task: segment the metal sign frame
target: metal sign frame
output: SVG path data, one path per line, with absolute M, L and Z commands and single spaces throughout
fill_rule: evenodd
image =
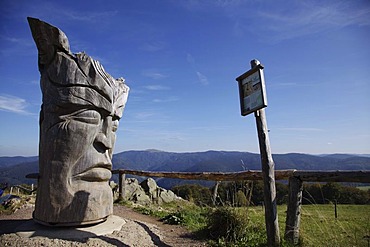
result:
M 264 76 L 263 71 L 263 65 L 259 64 L 258 65 L 236 78 L 238 82 L 240 99 L 241 115 L 245 116 L 262 108 L 267 107 L 267 100 L 266 93 Z

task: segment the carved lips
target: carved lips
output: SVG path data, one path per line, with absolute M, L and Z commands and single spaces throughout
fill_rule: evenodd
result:
M 92 182 L 102 182 L 109 181 L 112 175 L 111 171 L 111 167 L 113 167 L 109 164 L 105 164 L 107 165 L 99 165 L 92 167 L 85 171 L 81 173 L 74 176 L 73 175 L 73 179 L 78 180 L 82 180 Z

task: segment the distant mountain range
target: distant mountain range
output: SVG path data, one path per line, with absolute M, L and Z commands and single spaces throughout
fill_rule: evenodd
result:
M 226 151 L 209 151 L 203 152 L 181 153 L 168 152 L 156 150 L 147 150 L 143 151 L 127 151 L 115 154 L 113 157 L 113 169 L 126 169 L 154 171 L 204 172 L 202 171 L 217 172 L 230 172 L 248 170 L 260 170 L 261 166 L 260 155 L 255 153 Z M 293 153 L 287 154 L 273 154 L 276 170 L 288 169 L 307 170 L 370 170 L 370 155 L 335 154 L 319 155 L 314 155 Z M 28 173 L 38 173 L 38 157 L 0 157 L 0 183 L 19 184 L 25 183 L 29 184 L 37 182 L 36 181 L 24 178 Z M 169 188 L 176 184 L 184 183 L 178 180 L 170 179 L 158 179 L 158 184 L 163 187 Z

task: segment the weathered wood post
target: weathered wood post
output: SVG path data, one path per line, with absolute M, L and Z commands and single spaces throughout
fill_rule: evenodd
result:
M 286 222 L 285 235 L 285 239 L 289 242 L 295 245 L 299 243 L 299 232 L 301 212 L 302 199 L 303 181 L 298 177 L 293 176 L 289 178 L 289 187 L 288 202 Z
M 213 190 L 213 194 L 212 199 L 213 206 L 216 206 L 217 197 L 218 193 L 218 189 L 220 182 L 221 181 L 216 181 L 215 186 Z
M 119 194 L 118 198 L 120 201 L 124 199 L 125 197 L 125 173 L 124 173 L 120 171 L 119 172 Z
M 274 160 L 273 162 L 270 146 L 266 121 L 265 113 L 264 109 L 256 111 L 255 114 L 257 127 L 259 142 L 263 176 L 264 190 L 265 212 L 265 219 L 268 241 L 268 246 L 280 246 L 280 240 L 277 209 L 276 196 L 275 176 L 274 171 Z
M 236 79 L 239 85 L 239 90 L 241 110 L 241 114 L 244 116 L 254 112 L 257 128 L 262 167 L 262 173 L 264 184 L 265 221 L 267 234 L 268 246 L 280 246 L 280 237 L 279 232 L 276 199 L 276 191 L 275 182 L 274 163 L 271 151 L 268 133 L 267 123 L 264 109 L 267 105 L 267 100 L 265 91 L 265 84 L 263 72 L 263 67 L 258 60 L 253 60 L 249 63 L 251 64 L 251 69 L 237 78 Z

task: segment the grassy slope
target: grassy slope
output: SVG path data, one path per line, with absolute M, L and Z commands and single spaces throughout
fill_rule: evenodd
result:
M 337 210 L 338 218 L 335 220 L 334 207 L 331 203 L 326 205 L 302 205 L 302 212 L 300 232 L 302 246 L 334 246 L 345 247 L 350 246 L 355 247 L 366 246 L 370 246 L 370 238 L 368 244 L 368 239 L 370 236 L 370 205 L 338 205 Z M 250 246 L 261 246 L 266 242 L 265 233 L 260 232 L 265 230 L 264 221 L 264 209 L 260 206 L 256 206 L 245 208 L 239 208 L 239 210 L 247 210 L 247 214 L 249 219 L 248 224 L 249 229 L 256 229 L 257 232 L 249 231 Z M 198 225 L 185 219 L 182 223 L 190 229 L 194 231 L 198 230 L 206 224 L 203 218 L 205 210 L 195 206 L 187 205 L 178 206 L 170 205 L 169 210 L 164 210 L 169 213 L 180 212 L 187 219 L 197 219 Z M 283 238 L 285 229 L 286 205 L 280 205 L 278 208 L 278 216 L 279 220 L 280 234 Z M 289 246 L 284 242 L 283 246 Z M 163 217 L 166 213 L 160 216 Z
M 345 247 L 350 246 L 368 246 L 368 241 L 365 236 L 370 236 L 370 205 L 337 205 L 338 218 L 335 220 L 334 211 L 334 205 L 302 205 L 302 215 L 301 220 L 300 235 L 304 246 L 341 246 Z M 262 207 L 249 207 L 250 224 L 264 222 L 264 216 Z M 280 234 L 283 235 L 285 229 L 286 205 L 278 206 L 278 211 Z

